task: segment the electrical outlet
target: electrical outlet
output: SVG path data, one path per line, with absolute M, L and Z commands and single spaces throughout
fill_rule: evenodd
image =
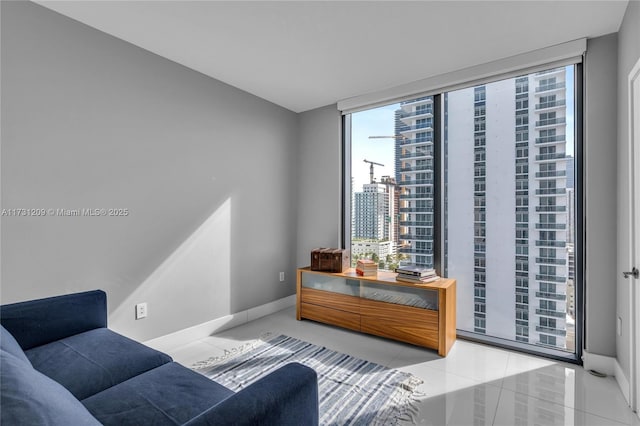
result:
M 284 272 L 280 272 L 279 274 L 279 278 L 280 282 L 284 282 L 285 278 L 285 274 Z
M 135 316 L 136 320 L 141 319 L 147 317 L 148 312 L 147 309 L 147 304 L 146 302 L 144 303 L 140 303 L 135 305 L 136 310 L 136 314 Z

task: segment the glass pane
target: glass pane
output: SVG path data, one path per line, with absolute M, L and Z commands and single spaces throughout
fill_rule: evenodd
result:
M 353 296 L 359 296 L 360 294 L 359 281 L 342 278 L 324 274 L 302 273 L 301 287 L 310 288 Z
M 428 290 L 419 288 L 390 285 L 384 285 L 368 282 L 363 280 L 361 283 L 361 297 L 373 300 L 433 310 L 438 310 L 438 294 L 437 290 Z
M 460 330 L 575 353 L 575 268 L 574 247 L 575 237 L 574 142 L 574 66 L 568 66 L 446 93 L 444 97 L 445 219 L 445 276 L 457 278 L 457 325 Z
M 434 204 L 433 159 L 434 124 L 433 107 L 433 97 L 422 97 L 399 103 L 352 114 L 351 155 L 352 160 L 351 169 L 351 251 L 354 264 L 360 258 L 369 258 L 379 263 L 379 268 L 393 270 L 400 264 L 415 264 L 428 267 L 434 266 L 433 213 Z

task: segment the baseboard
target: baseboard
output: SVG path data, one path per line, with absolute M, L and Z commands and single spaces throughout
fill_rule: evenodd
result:
M 149 346 L 161 351 L 166 351 L 177 346 L 184 345 L 209 336 L 216 333 L 235 327 L 295 305 L 296 301 L 296 295 L 292 295 L 250 309 L 222 317 L 146 341 L 144 343 Z
M 630 405 L 630 396 L 629 392 L 630 386 L 629 382 L 616 358 L 612 357 L 593 354 L 583 351 L 583 366 L 585 370 L 595 370 L 614 377 L 628 405 Z
M 283 298 L 279 299 L 269 303 L 252 308 L 247 311 L 247 321 L 251 321 L 271 314 L 290 307 L 295 306 L 296 302 L 296 294 Z
M 616 359 L 615 366 L 615 378 L 626 401 L 629 406 L 631 406 L 630 395 L 630 383 L 627 377 L 620 366 Z
M 585 370 L 594 370 L 611 376 L 615 375 L 615 368 L 616 360 L 614 357 L 606 356 L 590 353 L 585 350 L 582 357 L 583 362 L 583 366 Z

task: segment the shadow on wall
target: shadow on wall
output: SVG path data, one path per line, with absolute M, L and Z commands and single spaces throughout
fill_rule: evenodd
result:
M 193 325 L 230 314 L 231 304 L 231 198 L 228 198 L 172 253 L 127 297 L 116 306 L 109 306 L 109 326 L 114 330 L 135 339 L 142 340 L 182 329 L 187 324 Z M 135 321 L 135 304 L 147 303 L 147 317 Z

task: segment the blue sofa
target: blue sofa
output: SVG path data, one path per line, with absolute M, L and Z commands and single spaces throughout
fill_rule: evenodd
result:
M 318 393 L 316 371 L 300 364 L 291 363 L 268 375 L 236 393 L 209 379 L 175 362 L 167 355 L 107 329 L 107 311 L 106 294 L 100 290 L 4 305 L 0 307 L 0 425 L 189 425 L 318 425 Z

